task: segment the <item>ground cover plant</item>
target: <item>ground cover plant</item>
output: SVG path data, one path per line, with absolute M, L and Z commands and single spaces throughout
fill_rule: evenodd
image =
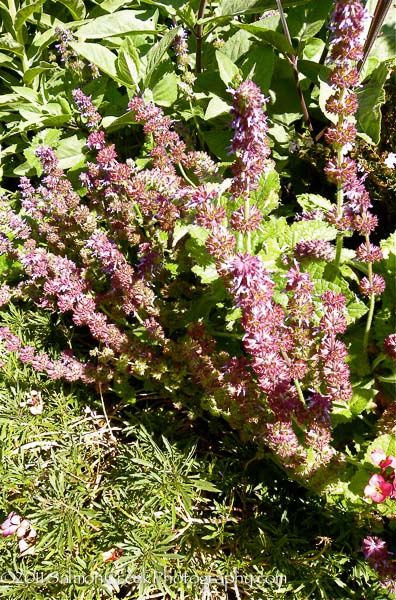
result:
M 123 2 L 0 3 L 3 20 L 0 41 L 2 180 L 0 207 L 0 301 L 2 485 L 1 592 L 6 598 L 228 598 L 392 598 L 396 593 L 394 526 L 396 491 L 396 317 L 395 313 L 396 235 L 392 218 L 395 169 L 393 18 L 389 2 L 315 1 Z

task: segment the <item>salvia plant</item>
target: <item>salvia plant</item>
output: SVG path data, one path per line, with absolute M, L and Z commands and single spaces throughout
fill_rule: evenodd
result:
M 47 505 L 51 506 L 67 565 L 76 547 L 81 571 L 102 573 L 83 538 L 88 530 L 101 550 L 101 570 L 111 569 L 112 576 L 88 589 L 69 588 L 73 598 L 142 597 L 158 590 L 165 597 L 201 597 L 199 587 L 170 587 L 166 578 L 145 579 L 148 572 L 179 568 L 184 556 L 187 571 L 208 569 L 196 538 L 219 539 L 218 549 L 230 541 L 228 508 L 210 500 L 219 491 L 211 481 L 216 467 L 199 467 L 192 448 L 177 451 L 163 436 L 161 448 L 138 423 L 139 405 L 146 402 L 151 419 L 187 420 L 189 428 L 205 419 L 214 428 L 224 426 L 224 438 L 254 450 L 244 466 L 267 459 L 278 480 L 291 482 L 304 496 L 359 515 L 359 568 L 377 572 L 378 584 L 372 594 L 396 594 L 396 573 L 392 543 L 385 532 L 392 529 L 396 504 L 395 313 L 396 233 L 379 240 L 380 224 L 358 153 L 360 138 L 373 143 L 381 118 L 369 119 L 373 86 L 383 90 L 392 68 L 391 60 L 370 63 L 369 50 L 389 7 L 379 1 L 371 28 L 368 9 L 359 0 L 339 0 L 301 9 L 288 2 L 240 4 L 226 0 L 208 10 L 206 2 L 171 5 L 147 1 L 156 11 L 110 10 L 109 21 L 100 2 L 91 11 L 81 3 L 61 2 L 76 20 L 69 24 L 46 12 L 35 22 L 44 2 L 9 9 L 10 31 L 2 35 L 2 47 L 8 44 L 29 92 L 13 82 L 5 98 L 19 102 L 5 110 L 3 139 L 11 142 L 5 158 L 5 186 L 20 174 L 16 190 L 4 189 L 0 200 L 1 310 L 0 343 L 4 376 L 4 423 L 10 420 L 7 398 L 12 394 L 35 436 L 34 446 L 51 452 L 46 462 L 38 451 L 33 467 L 45 478 L 45 464 L 51 467 L 49 499 L 34 510 L 18 497 L 20 481 L 15 475 L 1 530 L 6 542 L 14 540 L 16 553 L 28 560 L 55 543 L 49 522 L 40 531 Z M 300 185 L 293 193 L 293 161 L 285 162 L 283 143 L 290 151 L 312 156 L 323 188 Z M 52 416 L 45 416 L 49 394 L 63 398 L 69 389 L 72 417 L 58 443 Z M 296 92 L 297 120 L 280 102 L 282 88 L 270 82 L 283 67 Z M 305 586 L 280 589 L 285 597 L 361 597 Z M 210 47 L 217 65 L 220 88 L 206 94 L 205 49 Z M 132 563 L 135 580 L 121 590 L 116 578 Z M 27 137 L 32 119 L 24 100 L 37 104 L 33 140 Z M 269 76 L 263 75 L 254 48 L 254 40 L 268 62 Z M 382 159 L 391 179 L 394 154 L 387 148 Z M 50 50 L 55 54 L 35 68 L 33 57 Z M 234 572 L 247 567 L 236 548 Z M 81 482 L 87 485 L 89 501 L 79 502 Z M 222 550 L 217 573 L 225 570 L 227 551 Z M 245 550 L 253 564 L 270 565 Z M 286 188 L 293 195 L 290 206 L 282 200 Z M 22 128 L 14 122 L 16 112 L 26 118 Z M 160 33 L 163 37 L 148 50 L 146 44 Z M 66 597 L 57 578 L 56 598 Z M 22 147 L 25 162 L 13 167 Z M 97 38 L 104 31 L 102 44 L 83 41 Z M 364 69 L 369 78 L 366 89 L 361 84 Z M 139 523 L 136 535 L 123 532 Z M 82 398 L 80 421 L 75 398 Z M 233 596 L 242 596 L 234 579 Z M 386 99 L 375 97 L 377 111 Z M 307 21 L 297 26 L 303 10 Z M 324 554 L 330 541 L 322 537 Z M 39 419 L 48 420 L 40 432 Z

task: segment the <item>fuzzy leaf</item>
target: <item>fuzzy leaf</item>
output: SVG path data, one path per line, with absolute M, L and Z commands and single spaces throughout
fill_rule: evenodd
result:
M 149 51 L 146 56 L 146 63 L 145 86 L 146 88 L 150 86 L 151 79 L 156 69 L 161 62 L 164 58 L 166 54 L 168 49 L 179 32 L 179 28 L 175 28 L 170 30 L 163 36 L 161 40 L 154 45 Z
M 373 144 L 378 144 L 380 139 L 381 125 L 382 116 L 381 111 L 381 107 L 385 101 L 385 95 L 384 86 L 389 74 L 389 70 L 386 64 L 382 63 L 375 69 L 370 78 L 368 83 L 364 84 L 357 92 L 359 106 L 357 116 L 357 121 L 361 131 L 368 136 Z
M 332 204 L 328 199 L 316 194 L 305 193 L 297 195 L 297 201 L 304 211 L 308 212 L 314 209 L 320 209 L 326 211 L 331 210 Z

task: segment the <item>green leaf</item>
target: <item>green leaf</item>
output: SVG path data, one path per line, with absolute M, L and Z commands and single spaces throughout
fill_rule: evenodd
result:
M 128 124 L 135 123 L 133 113 L 129 112 L 119 117 L 112 116 L 108 116 L 103 118 L 101 124 L 103 128 L 109 131 L 114 131 Z
M 226 41 L 226 43 L 222 46 L 221 51 L 226 55 L 235 63 L 239 58 L 247 53 L 250 49 L 252 45 L 252 40 L 250 34 L 246 31 L 240 29 Z
M 254 191 L 251 195 L 252 200 L 262 212 L 264 217 L 266 216 L 276 209 L 279 203 L 280 179 L 279 174 L 274 170 L 267 170 L 269 171 L 264 171 L 260 178 L 258 189 Z
M 378 391 L 375 387 L 375 380 L 371 379 L 365 383 L 361 382 L 353 386 L 353 394 L 351 399 L 349 402 L 349 406 L 352 414 L 356 416 L 361 414 L 365 410 L 370 410 L 375 406 L 373 402 L 376 395 Z
M 229 114 L 230 112 L 231 106 L 225 102 L 219 96 L 213 96 L 210 100 L 206 109 L 204 117 L 204 120 L 209 120 L 217 117 L 223 114 Z
M 298 221 L 293 223 L 290 227 L 292 234 L 292 240 L 293 246 L 300 241 L 321 240 L 325 240 L 327 241 L 335 239 L 337 235 L 337 229 L 326 222 L 320 221 L 311 220 L 307 221 Z
M 122 10 L 110 15 L 104 15 L 96 18 L 85 24 L 77 30 L 78 37 L 84 39 L 101 39 L 129 33 L 156 33 L 155 23 L 152 19 L 153 13 L 144 11 Z
M 19 56 L 23 56 L 24 52 L 24 46 L 18 42 L 14 40 L 14 38 L 8 33 L 0 36 L 0 49 L 8 51 Z
M 374 450 L 378 449 L 382 449 L 388 455 L 396 455 L 396 436 L 389 434 L 385 434 L 376 438 L 369 446 L 366 453 L 365 458 L 367 462 L 371 462 L 371 454 Z
M 164 58 L 166 54 L 168 49 L 179 32 L 179 28 L 175 28 L 170 30 L 163 36 L 161 40 L 154 45 L 149 51 L 146 56 L 146 63 L 145 86 L 146 88 L 150 86 L 151 79 L 156 69 L 161 62 Z
M 135 46 L 131 38 L 127 37 L 120 48 L 117 63 L 117 67 L 121 78 L 130 86 L 139 89 L 138 83 L 140 79 L 140 58 Z
M 116 56 L 107 48 L 95 43 L 75 42 L 71 42 L 70 45 L 74 50 L 89 62 L 97 66 L 102 71 L 117 81 L 119 80 L 116 65 Z
M 30 88 L 21 86 L 12 86 L 12 90 L 20 96 L 28 101 L 33 104 L 39 105 L 43 104 L 40 96 L 37 92 Z
M 220 77 L 226 86 L 232 85 L 239 77 L 240 73 L 238 68 L 233 62 L 227 55 L 220 51 L 216 51 L 215 55 L 219 69 L 219 73 Z
M 37 0 L 31 4 L 26 5 L 17 11 L 14 22 L 15 31 L 19 31 L 25 23 L 28 18 L 36 12 L 40 10 L 45 0 Z
M 337 115 L 330 113 L 326 110 L 326 102 L 330 96 L 334 95 L 334 90 L 325 80 L 324 74 L 319 74 L 319 106 L 325 116 L 329 120 L 333 123 L 336 124 L 338 120 Z
M 198 276 L 203 284 L 208 284 L 214 281 L 219 278 L 218 272 L 217 272 L 215 264 L 212 264 L 205 267 L 198 265 L 193 266 L 191 270 Z
M 220 16 L 229 16 L 244 13 L 259 13 L 271 9 L 277 9 L 277 4 L 275 0 L 223 0 L 219 6 L 219 12 Z M 311 0 L 293 0 L 295 1 L 284 0 L 282 3 L 283 7 L 293 6 L 306 4 Z
M 252 33 L 262 41 L 274 47 L 284 54 L 289 55 L 295 54 L 295 51 L 293 47 L 288 41 L 285 35 L 276 31 L 269 29 L 266 22 L 260 25 L 260 21 L 250 24 L 241 24 L 237 22 L 233 22 L 234 26 Z
M 361 131 L 368 136 L 373 144 L 378 144 L 380 139 L 382 113 L 381 115 L 381 107 L 385 102 L 385 96 L 384 85 L 390 72 L 386 64 L 382 63 L 374 70 L 368 82 L 364 84 L 357 92 L 359 106 L 357 114 L 357 122 Z
M 152 88 L 152 95 L 154 103 L 165 107 L 169 107 L 173 105 L 176 100 L 178 95 L 178 79 L 175 73 L 173 71 L 164 74 L 159 80 Z
M 70 137 L 62 139 L 59 143 L 56 153 L 59 160 L 59 166 L 63 169 L 76 168 L 85 162 L 85 154 L 83 151 L 86 145 L 86 140 L 83 136 L 79 138 L 76 134 Z
M 83 0 L 59 0 L 59 2 L 63 4 L 69 11 L 75 20 L 79 20 L 83 19 L 86 15 L 86 11 L 85 6 Z
M 332 208 L 332 203 L 326 198 L 316 194 L 305 193 L 297 195 L 297 201 L 304 211 L 308 212 L 314 209 L 320 209 L 326 212 Z

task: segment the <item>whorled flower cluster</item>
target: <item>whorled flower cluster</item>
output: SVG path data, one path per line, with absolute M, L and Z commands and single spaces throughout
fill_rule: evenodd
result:
M 239 85 L 237 89 L 228 89 L 233 96 L 233 105 L 231 111 L 233 117 L 232 126 L 234 134 L 230 150 L 237 156 L 232 168 L 234 177 L 230 191 L 237 198 L 242 195 L 249 195 L 250 192 L 258 187 L 260 176 L 268 165 L 273 163 L 269 160 L 270 152 L 267 119 L 263 109 L 266 100 L 258 86 L 252 80 L 246 80 Z
M 318 459 L 316 464 L 309 467 L 312 473 L 320 464 L 328 462 L 334 454 L 330 444 L 330 412 L 333 401 L 349 400 L 352 393 L 346 361 L 347 353 L 345 346 L 336 336 L 346 330 L 345 307 L 345 298 L 340 294 L 328 291 L 321 297 L 322 317 L 318 323 L 315 318 L 315 300 L 313 294 L 313 286 L 308 273 L 301 272 L 297 263 L 287 273 L 286 292 L 290 294 L 286 310 L 274 301 L 274 283 L 259 258 L 248 254 L 237 254 L 227 261 L 223 269 L 236 305 L 242 309 L 242 324 L 244 331 L 244 346 L 250 357 L 251 366 L 255 374 L 258 386 L 265 396 L 273 417 L 265 425 L 266 431 L 265 438 L 270 447 L 292 466 L 296 467 L 306 459 L 306 450 L 297 438 L 293 425 L 294 418 L 306 429 L 305 444 L 316 451 Z
M 334 67 L 328 81 L 335 92 L 326 101 L 326 108 L 329 113 L 336 115 L 337 123 L 328 128 L 325 137 L 327 142 L 334 150 L 334 157 L 328 161 L 325 169 L 328 179 L 338 186 L 338 204 L 328 213 L 327 218 L 330 223 L 336 226 L 339 231 L 356 231 L 365 238 L 365 242 L 359 247 L 356 257 L 358 261 L 371 263 L 382 259 L 381 248 L 371 245 L 369 237 L 379 223 L 377 217 L 370 212 L 371 204 L 370 198 L 364 184 L 365 175 L 360 174 L 357 164 L 347 155 L 355 143 L 357 133 L 354 117 L 359 107 L 355 90 L 359 82 L 359 74 L 356 64 L 363 56 L 363 34 L 367 14 L 360 0 L 337 0 L 330 25 L 331 41 L 329 61 Z M 370 274 L 362 279 L 360 288 L 362 293 L 368 296 L 381 294 L 385 286 L 382 276 Z

